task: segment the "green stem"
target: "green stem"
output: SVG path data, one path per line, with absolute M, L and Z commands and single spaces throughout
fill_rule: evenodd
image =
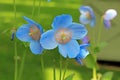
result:
M 98 33 L 98 39 L 97 43 L 98 47 L 100 43 L 101 38 L 100 40 L 101 36 L 102 30 L 103 19 L 101 17 L 101 23 Z
M 41 66 L 42 74 L 44 71 L 44 64 L 43 55 L 41 55 Z
M 34 17 L 35 9 L 35 0 L 33 1 L 33 5 L 32 14 L 32 17 Z
M 68 57 L 65 62 L 66 62 L 64 70 L 63 76 L 62 80 L 66 79 L 65 78 L 66 72 L 67 72 L 68 62 Z
M 95 28 L 93 28 L 92 31 L 92 37 L 93 45 L 95 45 L 95 38 L 96 40 L 95 35 Z
M 42 0 L 39 0 L 38 12 L 38 19 L 40 15 L 41 6 Z
M 26 54 L 26 49 L 25 52 L 24 52 L 21 64 L 19 72 L 18 80 L 21 80 L 21 78 L 23 71 L 24 65 Z
M 96 64 L 93 68 L 93 80 L 97 80 L 97 75 Z M 95 63 L 97 63 L 97 57 L 95 56 L 97 56 L 94 52 L 93 56 L 95 60 Z
M 92 33 L 90 37 L 91 37 L 90 44 L 92 44 L 90 47 L 90 49 L 93 55 L 95 54 L 94 51 L 96 45 L 95 42 L 96 42 L 95 39 L 95 28 L 93 28 L 92 31 Z
M 14 76 L 14 80 L 17 80 L 17 77 L 18 73 L 17 75 L 18 71 L 17 72 L 18 68 L 17 70 L 18 66 L 17 55 L 17 44 L 15 40 L 13 41 L 15 41 L 14 45 L 15 49 L 14 54 L 15 52 L 15 69 Z M 14 12 L 14 27 L 16 24 L 16 0 L 13 0 L 13 2 L 14 8 L 13 6 Z
M 15 47 L 15 70 L 14 74 L 15 72 L 14 76 L 14 80 L 17 80 L 17 77 L 18 73 L 17 75 L 18 71 L 18 67 L 17 54 L 17 45 L 16 41 L 14 45 Z
M 45 73 L 44 64 L 44 60 L 43 55 L 44 53 L 40 55 L 40 66 L 41 64 L 40 69 L 40 80 L 45 80 L 44 73 Z
M 54 80 L 56 80 L 56 67 L 54 64 L 53 68 L 53 76 Z M 55 65 L 55 60 L 53 60 L 53 62 Z
M 60 54 L 60 75 L 59 80 L 61 80 L 62 70 L 62 56 Z
M 16 0 L 13 0 L 14 10 L 14 23 L 16 26 Z
M 93 71 L 93 80 L 97 80 L 97 76 L 96 69 L 94 66 Z

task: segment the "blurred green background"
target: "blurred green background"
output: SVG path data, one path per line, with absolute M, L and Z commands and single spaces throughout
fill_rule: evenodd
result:
M 119 48 L 120 40 L 120 29 L 119 25 L 120 19 L 119 20 L 120 14 L 119 16 L 120 11 L 119 0 L 87 0 L 83 1 L 77 0 L 51 0 L 51 2 L 47 2 L 47 0 L 42 0 L 40 7 L 39 6 L 39 1 L 41 0 L 35 0 L 35 5 L 34 12 L 32 12 L 33 10 L 33 0 L 16 0 L 16 20 L 14 20 L 14 8 L 13 0 L 0 0 L 0 80 L 13 80 L 14 78 L 14 41 L 11 41 L 11 29 L 14 27 L 18 27 L 26 23 L 24 19 L 21 17 L 26 16 L 34 20 L 42 25 L 45 30 L 45 31 L 52 28 L 50 26 L 52 22 L 54 17 L 61 14 L 71 14 L 73 18 L 73 21 L 78 22 L 79 22 L 79 14 L 80 16 L 79 10 L 78 10 L 81 4 L 84 5 L 88 5 L 92 7 L 98 19 L 97 20 L 96 30 L 99 27 L 100 23 L 99 23 L 100 18 L 105 11 L 110 8 L 115 8 L 118 12 L 118 16 L 112 22 L 112 28 L 109 30 L 103 29 L 102 36 L 102 41 L 106 41 L 108 42 L 108 46 L 103 49 L 99 55 L 98 53 L 98 59 L 102 60 L 113 61 L 120 61 L 120 46 Z M 22 78 L 21 80 L 42 80 L 41 77 L 42 73 L 40 73 L 41 71 L 41 65 L 40 61 L 41 59 L 41 55 L 35 55 L 31 53 L 29 49 L 27 49 L 27 53 L 25 59 L 25 63 Z M 59 76 L 59 54 L 56 48 L 55 50 L 49 51 L 49 50 L 44 52 L 44 54 L 42 54 L 44 60 L 45 66 L 45 74 L 46 80 L 52 80 L 53 78 L 53 66 L 55 65 L 57 69 L 57 80 L 58 80 Z M 66 76 L 70 74 L 75 73 L 74 79 L 72 80 L 89 80 L 92 76 L 92 70 L 80 65 L 73 59 L 67 61 L 70 63 L 68 64 L 68 68 Z M 106 67 L 100 66 L 98 72 L 105 73 L 103 72 L 109 71 L 113 71 L 114 75 L 112 80 L 120 80 L 120 67 L 116 68 L 109 66 Z M 17 40 L 17 44 L 18 60 L 18 69 L 20 66 L 21 61 L 25 48 L 21 41 Z M 91 31 L 89 27 L 87 27 L 89 31 L 88 35 L 91 35 Z M 64 70 L 65 59 L 62 59 L 63 64 L 63 68 Z

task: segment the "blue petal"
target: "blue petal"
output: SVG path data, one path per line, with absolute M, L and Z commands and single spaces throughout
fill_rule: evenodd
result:
M 84 59 L 89 53 L 89 51 L 85 49 L 81 49 L 79 54 L 79 58 L 82 59 Z
M 105 12 L 104 19 L 107 20 L 111 20 L 117 16 L 117 11 L 113 9 L 109 9 Z
M 63 14 L 64 15 L 60 15 L 54 18 L 52 25 L 53 29 L 56 30 L 60 28 L 68 27 L 68 26 L 72 24 L 72 16 L 71 15 L 67 15 Z
M 95 18 L 93 18 L 90 22 L 90 26 L 93 27 L 94 27 L 96 22 Z
M 90 23 L 90 20 L 86 17 L 88 16 L 82 15 L 81 15 L 79 19 L 79 20 L 82 24 L 86 24 Z
M 96 22 L 96 18 L 93 12 L 91 11 L 90 13 L 91 17 L 90 26 L 93 27 L 95 26 Z
M 52 49 L 56 48 L 58 44 L 55 40 L 54 35 L 54 31 L 52 30 L 50 30 L 46 32 L 41 35 L 41 37 L 40 42 L 43 48 L 48 49 Z
M 104 25 L 108 30 L 111 26 L 111 22 L 108 20 L 104 20 L 103 23 L 104 21 Z
M 78 54 L 80 50 L 78 42 L 76 40 L 72 40 L 66 44 L 59 44 L 58 48 L 59 46 L 59 51 L 62 56 L 66 58 L 68 56 L 70 58 L 75 58 Z
M 43 50 L 43 49 L 39 42 L 37 41 L 32 41 L 30 44 L 30 48 L 32 52 L 32 53 L 37 54 L 41 54 Z
M 82 64 L 82 61 L 81 60 L 85 58 L 89 53 L 89 51 L 85 48 L 89 46 L 89 44 L 81 44 L 80 47 L 80 51 L 78 55 L 77 54 L 77 58 L 76 56 L 75 59 L 79 64 Z
M 41 34 L 42 33 L 44 32 L 41 25 L 40 24 L 36 24 L 36 25 L 39 29 Z
M 76 57 L 75 60 L 80 64 L 82 64 L 82 62 L 80 58 L 78 57 Z
M 40 30 L 41 33 L 43 33 L 43 31 L 42 26 L 31 19 L 26 17 L 27 16 L 22 17 L 30 24 L 32 25 L 36 25 Z
M 36 22 L 29 18 L 25 16 L 22 17 L 29 23 L 32 24 L 36 24 Z
M 87 32 L 87 30 L 84 25 L 76 23 L 73 23 L 73 24 L 69 26 L 69 27 L 72 32 L 72 39 L 80 39 L 86 36 Z
M 18 29 L 16 33 L 16 36 L 19 40 L 27 42 L 29 42 L 33 39 L 29 36 L 30 26 L 30 24 L 26 24 L 24 25 L 23 25 L 19 28 Z
M 89 51 L 85 48 L 89 46 L 89 44 L 83 44 L 81 45 L 80 46 L 80 51 L 78 55 L 76 56 L 80 58 L 78 59 L 84 59 L 89 53 Z
M 93 12 L 92 8 L 88 6 L 81 6 L 79 10 L 81 13 L 81 11 L 85 12 L 90 11 L 88 12 Z

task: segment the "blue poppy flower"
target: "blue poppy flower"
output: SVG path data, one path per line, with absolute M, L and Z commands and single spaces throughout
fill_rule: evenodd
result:
M 53 49 L 57 47 L 58 46 L 59 51 L 62 56 L 66 58 L 68 56 L 70 58 L 75 58 L 79 52 L 80 48 L 79 50 L 79 45 L 77 41 L 76 40 L 76 39 L 80 39 L 84 37 L 85 35 L 86 37 L 87 31 L 84 25 L 76 23 L 74 23 L 73 24 L 71 15 L 64 14 L 62 15 L 56 16 L 53 21 L 52 26 L 53 29 L 49 30 L 46 32 L 42 34 L 40 42 L 43 48 L 48 49 Z
M 40 25 L 34 21 L 26 17 L 23 18 L 29 23 L 27 24 L 22 24 L 24 25 L 20 26 L 20 29 L 19 27 L 16 33 L 16 37 L 20 40 L 26 42 L 30 42 L 30 50 L 33 52 L 31 53 L 37 54 L 41 54 L 43 50 L 43 48 L 39 42 L 40 40 L 41 34 L 43 33 L 43 29 L 42 29 L 41 25 Z
M 111 26 L 111 20 L 115 18 L 117 15 L 117 11 L 113 9 L 108 9 L 103 16 L 103 21 L 104 25 L 108 30 Z
M 79 10 L 81 14 L 79 20 L 82 24 L 88 24 L 89 23 L 91 27 L 94 27 L 95 25 L 95 19 L 96 21 L 94 13 L 91 7 L 87 6 L 81 6 Z
M 80 51 L 78 55 L 77 56 L 76 58 L 75 56 L 75 60 L 80 64 L 82 64 L 82 61 L 81 60 L 85 58 L 89 53 L 89 50 L 88 52 L 87 47 L 90 45 L 88 44 L 81 44 L 79 48 L 80 48 Z

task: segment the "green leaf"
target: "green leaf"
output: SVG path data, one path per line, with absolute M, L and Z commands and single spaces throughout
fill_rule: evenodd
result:
M 72 80 L 75 74 L 74 73 L 70 75 L 65 78 L 64 80 Z
M 91 68 L 92 68 L 96 67 L 96 63 L 95 59 L 92 54 L 89 54 L 84 60 L 86 67 Z
M 113 74 L 113 72 L 108 72 L 104 73 L 101 80 L 112 80 Z

